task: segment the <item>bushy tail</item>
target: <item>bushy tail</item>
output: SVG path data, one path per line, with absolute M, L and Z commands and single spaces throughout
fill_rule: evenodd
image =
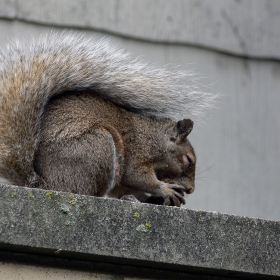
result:
M 48 100 L 52 97 L 66 91 L 73 91 L 88 90 L 99 94 L 117 104 L 134 110 L 142 114 L 163 117 L 168 117 L 175 120 L 190 116 L 201 116 L 207 107 L 212 107 L 215 96 L 199 91 L 196 85 L 186 86 L 186 80 L 192 79 L 192 74 L 179 71 L 174 72 L 163 69 L 152 67 L 138 60 L 131 59 L 129 55 L 113 46 L 108 40 L 101 40 L 97 42 L 72 33 L 65 33 L 62 35 L 50 34 L 28 44 L 15 41 L 7 47 L 6 51 L 0 52 L 0 175 L 16 184 L 26 184 L 30 173 L 33 169 L 32 164 L 36 140 L 39 129 L 40 117 Z

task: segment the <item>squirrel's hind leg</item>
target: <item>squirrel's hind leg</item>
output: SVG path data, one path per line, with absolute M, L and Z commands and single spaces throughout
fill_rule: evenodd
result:
M 39 187 L 42 188 L 70 192 L 87 195 L 102 196 L 112 189 L 115 184 L 117 164 L 116 151 L 113 138 L 107 130 L 100 128 L 74 138 L 45 143 L 41 141 L 35 154 L 34 165 L 34 169 L 36 174 L 39 179 Z

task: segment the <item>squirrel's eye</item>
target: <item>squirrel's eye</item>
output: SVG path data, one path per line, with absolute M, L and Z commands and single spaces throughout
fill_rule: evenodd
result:
M 186 154 L 186 157 L 189 163 L 189 168 L 191 168 L 195 167 L 195 157 L 192 153 L 190 154 Z
M 193 162 L 191 158 L 191 157 L 186 154 L 187 159 L 191 166 L 193 163 Z

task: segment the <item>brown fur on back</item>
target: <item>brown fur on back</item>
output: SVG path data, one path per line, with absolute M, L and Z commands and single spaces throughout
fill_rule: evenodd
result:
M 195 156 L 192 148 L 188 141 L 182 144 L 183 150 L 178 149 L 178 145 L 168 139 L 174 134 L 173 128 L 177 124 L 167 119 L 160 119 L 142 116 L 118 107 L 112 103 L 90 93 L 69 93 L 51 101 L 46 108 L 42 117 L 38 146 L 35 155 L 34 166 L 37 177 L 37 184 L 58 190 L 84 194 L 102 196 L 114 189 L 127 188 L 132 194 L 136 190 L 153 194 L 158 187 L 158 181 L 174 178 L 177 184 L 181 179 L 180 185 L 185 185 L 186 191 L 194 186 L 194 176 L 187 182 L 188 173 L 184 176 L 183 164 L 179 161 L 181 156 L 189 151 L 194 157 L 195 164 Z M 140 185 L 136 183 L 140 179 L 149 183 Z M 119 191 L 113 190 L 112 195 L 116 196 Z M 154 175 L 154 182 L 149 182 Z M 169 151 L 171 145 L 175 146 Z

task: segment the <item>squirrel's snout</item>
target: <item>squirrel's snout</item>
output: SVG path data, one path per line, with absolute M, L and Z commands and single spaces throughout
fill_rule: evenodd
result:
M 190 194 L 194 192 L 195 188 L 196 187 L 192 186 L 186 189 L 188 190 L 184 191 L 188 194 Z

